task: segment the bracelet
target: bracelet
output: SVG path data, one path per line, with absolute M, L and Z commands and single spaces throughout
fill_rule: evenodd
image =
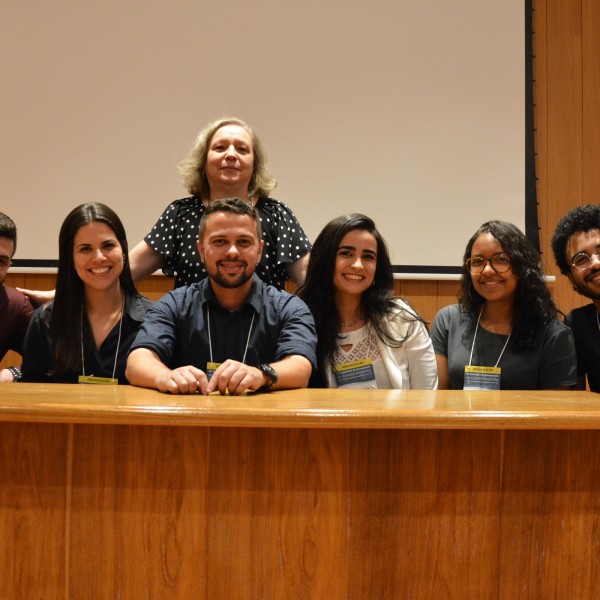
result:
M 6 369 L 12 374 L 13 378 L 13 382 L 17 382 L 21 380 L 22 378 L 22 373 L 20 368 L 15 366 L 11 366 Z

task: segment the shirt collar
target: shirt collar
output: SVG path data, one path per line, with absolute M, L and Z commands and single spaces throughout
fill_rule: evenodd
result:
M 130 318 L 137 322 L 141 322 L 145 319 L 146 309 L 142 300 L 141 296 L 137 295 L 135 296 L 126 295 L 125 302 L 125 314 Z
M 246 305 L 251 305 L 257 313 L 260 313 L 263 302 L 263 293 L 265 285 L 256 274 L 254 274 L 251 289 L 244 302 L 238 310 L 243 310 Z M 202 295 L 202 306 L 208 301 L 220 307 L 220 305 L 210 284 L 210 279 L 208 276 L 199 284 Z

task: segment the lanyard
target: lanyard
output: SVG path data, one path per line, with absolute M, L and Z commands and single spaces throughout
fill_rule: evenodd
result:
M 471 366 L 474 349 L 475 343 L 476 338 L 480 322 L 481 317 L 483 312 L 483 307 L 482 307 L 479 314 L 477 322 L 470 355 L 469 363 L 469 367 Z M 511 336 L 511 334 L 509 334 L 507 339 L 495 365 L 493 366 L 497 367 L 507 346 Z
M 210 316 L 210 304 L 207 303 L 207 312 L 208 332 L 209 342 L 210 362 L 213 363 L 212 339 L 211 335 Z M 245 364 L 246 357 L 253 326 L 255 316 L 255 312 L 253 311 L 249 330 L 242 360 L 241 362 Z

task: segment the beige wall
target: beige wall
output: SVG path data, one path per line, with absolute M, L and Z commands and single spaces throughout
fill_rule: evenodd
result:
M 558 271 L 554 264 L 549 242 L 558 219 L 571 208 L 580 204 L 600 201 L 600 170 L 598 166 L 600 150 L 600 4 L 595 0 L 534 0 L 534 24 L 536 128 L 539 214 L 544 265 L 549 274 L 556 275 L 557 281 L 552 288 L 561 309 L 565 312 L 586 302 L 572 291 L 567 281 Z M 397 281 L 397 292 L 408 298 L 427 320 L 431 321 L 438 309 L 455 301 L 457 283 L 441 281 Z M 35 288 L 48 288 L 52 286 L 52 277 L 36 275 L 8 275 L 8 285 L 23 285 Z M 141 293 L 155 298 L 172 287 L 169 279 L 152 278 L 139 286 Z M 3 365 L 15 360 L 14 356 L 5 358 Z

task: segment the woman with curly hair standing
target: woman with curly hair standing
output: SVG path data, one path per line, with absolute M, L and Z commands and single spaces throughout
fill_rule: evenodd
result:
M 468 242 L 465 252 L 457 304 L 442 309 L 436 316 L 431 334 L 436 354 L 440 389 L 569 389 L 576 384 L 576 359 L 573 338 L 570 329 L 558 319 L 560 313 L 553 300 L 544 279 L 539 253 L 515 225 L 501 221 L 489 221 L 481 226 Z

